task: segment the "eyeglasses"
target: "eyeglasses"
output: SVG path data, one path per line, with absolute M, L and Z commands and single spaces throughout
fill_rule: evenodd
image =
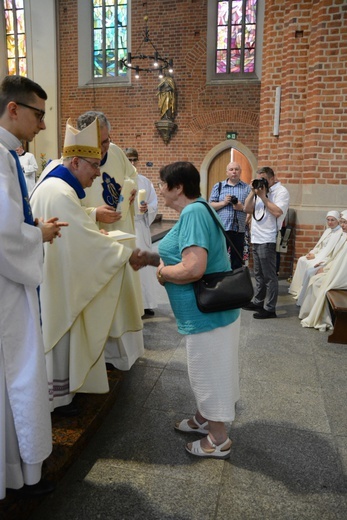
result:
M 108 138 L 101 142 L 101 146 L 105 146 L 109 144 L 111 140 L 109 136 Z
M 78 158 L 86 162 L 91 165 L 93 169 L 98 170 L 100 170 L 100 165 L 97 163 L 90 162 L 89 160 L 82 157 L 80 157 Z
M 133 158 L 128 158 L 128 160 L 132 163 L 136 163 L 138 160 L 139 159 Z
M 37 117 L 40 123 L 41 122 L 44 120 L 45 115 L 45 111 L 35 107 L 20 102 L 16 102 L 17 105 L 25 107 L 35 111 Z
M 161 190 L 164 186 L 164 184 L 168 184 L 165 182 L 158 182 L 157 184 L 159 189 Z

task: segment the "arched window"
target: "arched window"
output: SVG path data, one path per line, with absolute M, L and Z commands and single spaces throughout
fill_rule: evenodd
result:
M 261 47 L 264 0 L 209 0 L 208 21 L 208 79 L 212 81 L 229 80 L 256 80 L 260 79 L 261 61 Z
M 24 0 L 3 0 L 3 7 L 5 26 L 5 33 L 6 41 L 5 45 L 6 49 L 7 67 L 6 73 L 11 75 L 18 74 L 23 76 L 27 76 L 27 63 L 26 38 L 24 8 Z

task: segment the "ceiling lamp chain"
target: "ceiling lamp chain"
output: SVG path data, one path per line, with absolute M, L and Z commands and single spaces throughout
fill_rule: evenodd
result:
M 139 48 L 135 54 L 128 52 L 127 57 L 122 59 L 119 61 L 120 69 L 129 69 L 135 71 L 135 78 L 139 80 L 140 72 L 146 72 L 148 73 L 157 72 L 159 80 L 163 78 L 165 73 L 173 74 L 173 60 L 161 56 L 149 36 L 148 21 L 147 13 L 144 17 L 145 24 L 144 37 Z M 146 46 L 150 48 L 146 53 L 143 52 L 146 50 L 141 48 Z

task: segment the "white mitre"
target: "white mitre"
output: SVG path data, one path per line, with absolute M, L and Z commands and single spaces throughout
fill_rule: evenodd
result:
M 97 118 L 88 126 L 80 131 L 74 128 L 71 124 L 71 120 L 69 118 L 66 124 L 66 129 L 63 152 L 63 158 L 72 157 L 81 157 L 101 159 L 101 143 L 100 134 L 99 121 Z

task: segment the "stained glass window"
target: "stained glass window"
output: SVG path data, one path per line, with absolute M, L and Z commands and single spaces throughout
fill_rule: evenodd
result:
M 93 74 L 94 78 L 113 78 L 118 76 L 123 77 L 127 74 L 126 69 L 119 70 L 119 61 L 127 55 L 128 39 L 128 0 L 93 0 Z
M 233 74 L 244 75 L 255 72 L 256 29 L 257 15 L 257 0 L 226 0 L 217 2 L 217 33 L 215 69 L 216 74 Z
M 27 75 L 26 39 L 25 28 L 24 4 L 23 0 L 4 0 L 5 29 L 6 33 L 7 65 L 7 72 L 11 75 L 18 74 L 23 76 Z

